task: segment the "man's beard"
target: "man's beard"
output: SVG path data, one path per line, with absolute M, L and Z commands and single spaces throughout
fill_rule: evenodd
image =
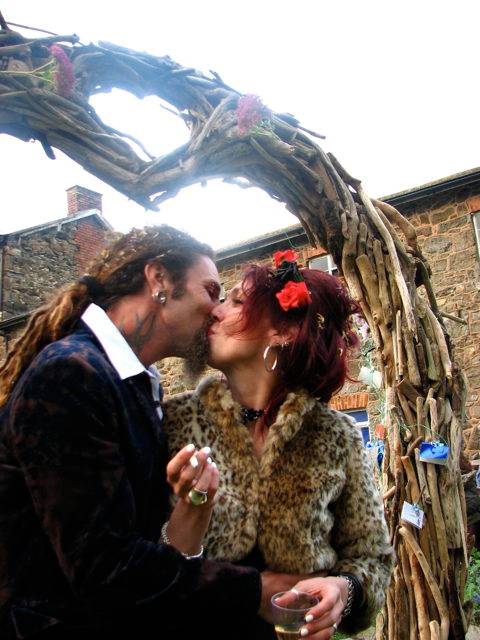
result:
M 194 386 L 197 380 L 206 368 L 209 355 L 209 343 L 206 328 L 202 328 L 195 335 L 190 346 L 189 346 L 184 355 L 183 370 L 186 386 L 190 388 Z

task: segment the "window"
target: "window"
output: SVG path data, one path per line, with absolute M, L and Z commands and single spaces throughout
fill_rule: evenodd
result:
M 478 254 L 480 259 L 480 211 L 476 211 L 472 216 L 476 240 Z
M 313 258 L 308 261 L 309 268 L 314 269 L 321 270 L 328 273 L 332 275 L 338 275 L 338 270 L 333 258 L 330 254 L 325 254 Z
M 367 411 L 364 409 L 360 410 L 345 411 L 346 414 L 355 421 L 355 426 L 361 430 L 362 436 L 365 444 L 370 440 L 369 425 L 369 420 Z

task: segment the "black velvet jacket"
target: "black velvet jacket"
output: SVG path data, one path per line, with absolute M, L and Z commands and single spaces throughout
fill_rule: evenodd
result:
M 64 628 L 66 639 L 81 630 L 90 640 L 97 634 L 105 639 L 129 632 L 134 638 L 191 637 L 200 623 L 210 637 L 221 636 L 233 621 L 253 619 L 259 606 L 260 582 L 258 571 L 222 563 L 185 559 L 170 546 L 158 544 L 161 526 L 168 516 L 168 489 L 164 475 L 168 457 L 165 436 L 151 396 L 149 377 L 145 372 L 122 381 L 91 331 L 82 321 L 75 333 L 44 348 L 20 379 L 0 418 L 0 638 L 27 638 L 43 630 L 46 638 Z M 208 626 L 198 620 L 208 618 Z

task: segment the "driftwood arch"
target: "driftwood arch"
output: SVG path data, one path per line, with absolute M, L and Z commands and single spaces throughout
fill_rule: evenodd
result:
M 50 158 L 54 147 L 61 150 L 90 172 L 145 207 L 152 209 L 187 185 L 218 177 L 260 187 L 300 219 L 312 245 L 325 247 L 332 254 L 354 297 L 360 304 L 375 341 L 377 365 L 381 368 L 387 403 L 387 429 L 384 466 L 384 499 L 387 518 L 398 560 L 384 609 L 377 619 L 377 639 L 398 640 L 464 638 L 467 625 L 463 597 L 467 566 L 464 499 L 459 464 L 465 401 L 464 376 L 454 364 L 451 346 L 430 282 L 430 269 L 417 243 L 415 229 L 396 209 L 385 203 L 370 199 L 357 179 L 350 176 L 331 153 L 325 153 L 316 142 L 320 136 L 303 128 L 292 115 L 269 112 L 256 98 L 239 94 L 213 72 L 209 77 L 191 68 L 184 68 L 167 57 L 157 57 L 108 44 L 81 46 L 76 36 L 53 36 L 30 40 L 10 30 L 0 14 L 0 131 L 24 140 L 39 139 Z M 91 95 L 117 87 L 142 98 L 150 94 L 162 98 L 190 130 L 190 141 L 163 157 L 140 156 L 131 145 L 132 138 L 104 124 L 88 101 Z M 418 445 L 426 436 L 447 441 L 451 448 L 447 467 L 419 462 Z M 417 504 L 426 512 L 425 526 L 420 531 L 400 521 L 400 509 L 404 500 Z

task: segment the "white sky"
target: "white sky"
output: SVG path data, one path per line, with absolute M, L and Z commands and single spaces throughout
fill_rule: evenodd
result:
M 105 40 L 158 55 L 170 55 L 176 62 L 206 72 L 213 68 L 229 85 L 242 92 L 258 94 L 272 110 L 293 113 L 304 126 L 327 135 L 322 148 L 335 154 L 350 173 L 362 179 L 371 196 L 386 195 L 480 165 L 479 100 L 479 1 L 408 0 L 398 1 L 350 0 L 242 1 L 186 0 L 176 2 L 88 0 L 76 3 L 57 0 L 0 0 L 0 8 L 6 20 L 65 34 L 77 33 L 83 42 Z M 104 194 L 103 213 L 115 228 L 125 231 L 134 226 L 165 222 L 180 227 L 217 248 L 297 222 L 295 218 L 260 190 L 244 190 L 215 181 L 204 188 L 195 185 L 163 204 L 158 213 L 147 212 L 86 172 L 58 151 L 55 162 L 45 157 L 40 143 L 28 144 L 2 134 L 0 138 L 0 234 L 66 216 L 66 189 L 76 183 Z M 93 99 L 95 108 L 106 122 L 141 139 L 152 153 L 158 154 L 170 151 L 186 140 L 188 133 L 183 124 L 157 107 L 155 99 L 141 101 L 116 91 Z

